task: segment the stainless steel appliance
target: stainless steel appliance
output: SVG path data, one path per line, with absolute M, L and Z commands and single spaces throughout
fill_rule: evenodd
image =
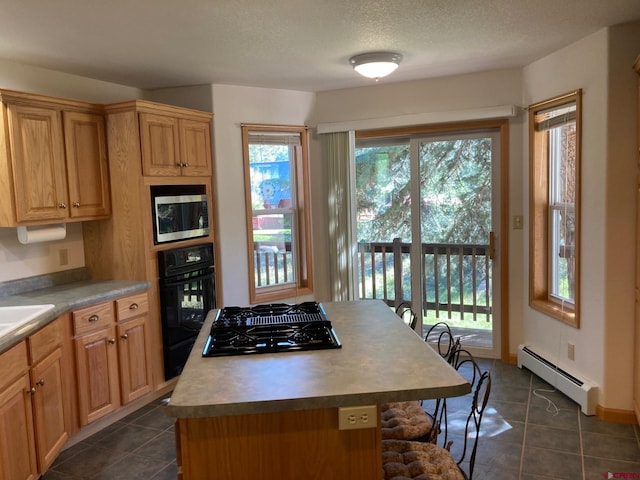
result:
M 208 212 L 209 206 L 205 185 L 154 185 L 150 187 L 153 219 L 154 243 L 158 244 L 206 236 L 210 233 Z
M 323 349 L 340 348 L 341 344 L 322 305 L 315 302 L 304 302 L 297 304 L 264 304 L 251 307 L 226 307 L 219 310 L 216 315 L 202 355 L 206 357 Z
M 173 378 L 181 373 L 206 316 L 209 311 L 216 308 L 213 243 L 207 243 L 199 245 L 168 250 L 158 252 L 159 280 L 164 361 L 165 379 Z

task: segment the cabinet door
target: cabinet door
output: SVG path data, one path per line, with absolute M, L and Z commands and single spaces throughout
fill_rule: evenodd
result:
M 109 178 L 104 118 L 100 115 L 78 112 L 63 112 L 64 123 L 65 145 L 69 199 L 69 215 L 73 218 L 93 218 L 109 216 L 110 211 Z
M 152 387 L 152 376 L 148 344 L 147 320 L 148 316 L 145 314 L 118 325 L 120 372 L 121 397 L 123 405 L 151 391 Z
M 636 249 L 635 254 L 636 258 L 635 301 L 634 357 L 633 397 L 633 406 L 637 422 L 640 424 L 640 174 L 637 179 L 636 206 Z M 640 166 L 640 148 L 639 150 L 638 161 Z M 638 110 L 640 119 L 640 102 Z M 638 137 L 640 143 L 640 131 Z
M 15 195 L 17 222 L 42 221 L 59 221 L 67 218 L 67 190 L 61 117 L 59 111 L 42 108 L 9 104 L 8 108 L 9 116 L 9 131 Z
M 199 121 L 181 119 L 179 122 L 180 130 L 180 141 L 181 159 L 183 164 L 182 175 L 189 176 L 210 176 L 212 173 L 211 165 L 212 161 L 211 154 L 211 140 L 210 123 Z
M 38 466 L 40 472 L 44 472 L 53 462 L 68 438 L 65 424 L 62 372 L 62 349 L 58 348 L 40 362 L 32 367 L 31 374 L 31 384 L 36 389 L 33 395 L 34 413 Z
M 32 413 L 31 388 L 28 375 L 24 375 L 0 392 L 0 480 L 34 480 L 38 478 L 36 460 L 33 419 Z
M 80 424 L 83 426 L 117 409 L 120 404 L 119 400 L 117 347 L 115 337 L 115 327 L 112 327 L 76 338 L 76 363 L 78 383 L 79 416 Z
M 139 113 L 143 176 L 180 176 L 180 160 L 178 119 L 166 116 L 148 113 Z

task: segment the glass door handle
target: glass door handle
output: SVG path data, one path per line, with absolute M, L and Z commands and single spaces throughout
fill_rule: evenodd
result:
M 495 235 L 493 231 L 492 230 L 489 234 L 489 258 L 494 261 L 495 253 Z

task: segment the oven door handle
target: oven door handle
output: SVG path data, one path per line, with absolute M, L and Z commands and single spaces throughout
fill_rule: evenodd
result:
M 180 285 L 181 284 L 187 284 L 198 281 L 203 280 L 212 279 L 214 278 L 214 274 L 213 270 L 205 274 L 191 277 L 177 279 L 172 277 L 173 278 L 160 278 L 160 285 L 164 288 L 168 288 Z

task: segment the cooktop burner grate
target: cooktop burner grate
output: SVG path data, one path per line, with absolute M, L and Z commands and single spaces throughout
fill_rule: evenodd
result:
M 321 304 L 313 302 L 305 302 L 297 305 L 279 304 L 268 304 L 251 307 L 226 307 L 218 311 L 203 351 L 205 357 L 306 350 L 340 348 L 341 344 Z

